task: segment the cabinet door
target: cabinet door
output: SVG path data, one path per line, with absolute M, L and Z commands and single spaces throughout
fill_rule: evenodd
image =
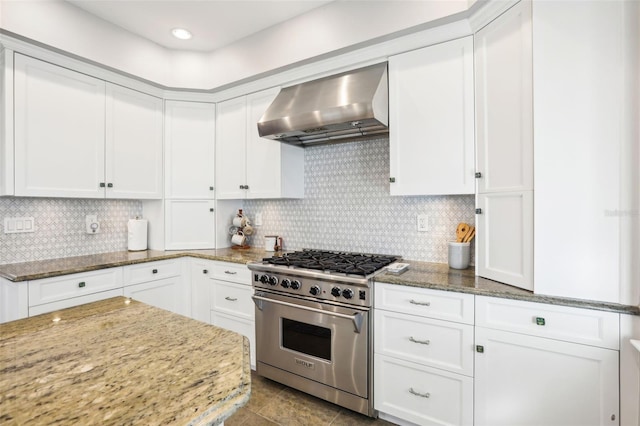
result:
M 640 246 L 638 242 L 640 235 L 640 124 L 639 100 L 640 52 L 640 1 L 614 1 L 546 2 L 534 2 L 533 15 L 535 60 L 534 64 L 535 164 L 535 253 L 536 292 L 548 295 L 635 305 L 640 304 Z M 560 237 L 568 225 L 575 231 L 570 238 Z
M 167 250 L 186 249 L 208 249 L 215 248 L 215 225 L 214 200 L 165 200 L 165 247 Z
M 113 84 L 107 84 L 106 139 L 106 166 L 107 198 L 162 199 L 163 167 L 163 152 L 162 129 L 163 124 L 162 99 Z
M 479 194 L 477 198 L 477 207 L 481 209 L 481 213 L 476 215 L 477 234 L 476 232 L 478 263 L 476 269 L 479 276 L 491 279 L 533 291 L 533 191 L 524 192 L 514 192 Z
M 473 40 L 471 36 L 409 52 L 389 58 L 390 132 L 390 176 L 396 180 L 390 184 L 391 195 L 473 194 L 475 190 L 474 141 L 473 44 Z
M 213 262 L 211 261 L 194 258 L 190 258 L 190 265 L 191 289 L 191 318 L 207 323 L 211 323 L 210 314 L 210 296 L 211 282 L 210 278 Z
M 476 327 L 476 345 L 482 348 L 483 352 L 476 351 L 475 362 L 475 426 L 547 425 L 552 426 L 617 425 L 619 421 L 618 362 L 618 351 Z
M 169 199 L 214 199 L 214 191 L 215 104 L 176 101 L 165 101 L 165 150 L 166 154 L 165 183 L 165 197 Z
M 226 314 L 215 310 L 211 310 L 210 315 L 211 316 L 210 320 L 213 325 L 233 331 L 242 335 L 249 339 L 250 349 L 250 364 L 252 369 L 255 370 L 256 364 L 256 349 L 255 322 L 252 320 L 248 320 L 244 318 Z
M 478 181 L 478 193 L 533 190 L 533 139 L 532 116 L 532 54 L 531 1 L 521 1 L 475 34 L 475 74 L 476 102 L 477 172 L 481 173 L 481 177 Z
M 290 165 L 282 163 L 283 150 L 287 149 L 286 145 L 277 141 L 259 137 L 257 129 L 257 123 L 279 92 L 279 88 L 273 88 L 247 96 L 247 183 L 249 187 L 247 193 L 247 198 L 277 198 L 282 197 L 282 189 L 283 181 L 282 170 Z M 303 148 L 291 147 L 290 148 L 301 150 Z
M 124 287 L 124 296 L 163 309 L 186 316 L 190 316 L 190 292 L 185 289 L 183 285 L 183 280 L 181 276 L 167 278 Z
M 105 193 L 99 183 L 104 182 L 105 170 L 104 144 L 105 140 L 105 85 L 103 81 L 19 54 L 15 54 L 15 97 L 14 101 L 15 123 L 15 195 L 24 196 L 76 197 L 83 198 L 103 198 Z
M 243 199 L 246 195 L 245 185 L 247 185 L 246 177 L 246 98 L 243 96 L 217 104 L 216 147 L 215 169 L 216 177 L 216 199 Z

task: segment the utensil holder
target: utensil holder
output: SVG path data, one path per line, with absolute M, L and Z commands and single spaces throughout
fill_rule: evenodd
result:
M 465 269 L 469 266 L 470 260 L 470 242 L 457 242 L 449 241 L 448 244 L 448 264 L 450 268 L 455 269 Z

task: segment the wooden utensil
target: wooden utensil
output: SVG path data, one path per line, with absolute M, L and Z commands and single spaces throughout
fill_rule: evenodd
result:
M 468 233 L 467 233 L 463 239 L 463 242 L 469 242 L 474 238 L 475 234 L 475 227 L 473 226 L 471 226 Z
M 469 231 L 469 225 L 465 223 L 459 223 L 456 229 L 456 241 L 459 242 L 463 242 L 463 239 L 465 236 Z

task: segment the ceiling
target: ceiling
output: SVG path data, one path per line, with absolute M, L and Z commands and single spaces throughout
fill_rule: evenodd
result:
M 216 50 L 248 36 L 329 3 L 335 0 L 66 0 L 67 2 L 92 14 L 153 42 L 170 49 L 201 51 L 207 52 Z M 188 29 L 193 35 L 192 40 L 178 40 L 171 35 L 171 30 L 178 27 Z

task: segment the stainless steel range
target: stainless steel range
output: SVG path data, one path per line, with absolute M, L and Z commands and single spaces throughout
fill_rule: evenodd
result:
M 369 416 L 374 416 L 372 389 L 373 349 L 370 311 L 372 306 L 373 277 L 400 258 L 395 256 L 310 250 L 304 250 L 249 263 L 248 268 L 253 271 L 254 301 L 256 305 L 256 350 L 258 374 L 334 403 Z

